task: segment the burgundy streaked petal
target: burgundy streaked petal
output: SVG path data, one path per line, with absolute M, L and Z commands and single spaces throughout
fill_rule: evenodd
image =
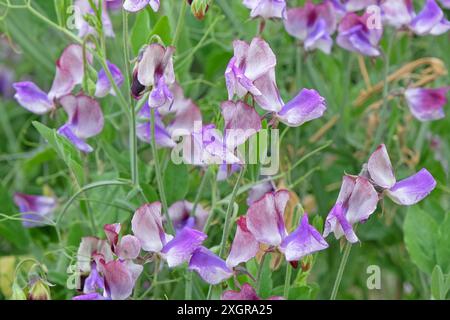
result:
M 302 89 L 296 97 L 284 105 L 280 112 L 277 113 L 277 116 L 281 121 L 289 126 L 299 126 L 308 121 L 318 118 L 322 116 L 326 109 L 326 104 L 325 100 L 316 90 L 310 89 Z
M 426 88 L 410 88 L 405 91 L 405 97 L 411 112 L 418 120 L 423 121 L 428 121 L 441 119 L 445 116 L 443 108 L 448 102 L 447 98 L 447 94 L 450 89 L 450 85 L 449 87 L 445 87 L 432 89 Z
M 116 248 L 116 253 L 119 258 L 125 260 L 136 259 L 139 255 L 141 249 L 141 245 L 140 242 L 138 238 L 132 235 L 126 235 L 121 238 L 119 243 Z
M 231 268 L 232 268 L 243 262 L 246 262 L 255 257 L 259 249 L 259 245 L 254 236 L 247 227 L 247 222 L 245 216 L 241 216 L 237 221 L 237 227 L 234 240 L 233 241 L 230 252 L 226 260 L 226 264 Z
M 106 235 L 108 241 L 112 247 L 113 248 L 117 245 L 121 228 L 121 224 L 120 223 L 116 223 L 114 224 L 108 224 L 104 225 L 104 228 L 103 228 Z
M 384 144 L 381 144 L 369 158 L 367 167 L 369 172 L 370 176 L 374 183 L 383 188 L 390 188 L 394 185 L 396 181 L 390 159 Z
M 109 244 L 106 240 L 102 240 L 95 237 L 82 237 L 77 253 L 77 270 L 83 273 L 87 273 L 91 271 L 91 263 L 93 260 L 93 255 L 98 254 L 102 256 L 104 261 L 108 262 L 113 260 L 113 254 L 111 248 Z
M 244 283 L 241 287 L 241 291 L 234 291 L 230 290 L 222 292 L 221 300 L 260 300 L 255 290 L 250 284 L 246 283 Z
M 105 282 L 106 289 L 108 293 L 112 300 L 125 300 L 132 294 L 135 283 L 134 278 L 131 272 L 124 261 L 117 260 L 115 261 L 111 261 L 103 265 L 103 271 Z
M 193 252 L 200 247 L 203 242 L 207 237 L 207 235 L 200 231 L 192 229 L 188 227 L 184 227 L 181 231 L 179 231 L 173 239 L 165 245 L 161 251 L 162 256 L 165 258 L 170 268 L 177 266 L 189 260 Z
M 26 82 L 22 82 L 14 83 L 13 87 L 16 91 L 14 97 L 20 105 L 29 111 L 36 114 L 44 114 L 49 112 L 54 109 L 54 103 L 49 99 L 47 94 L 40 89 L 37 85 L 32 82 L 24 81 Z
M 165 234 L 162 223 L 161 210 L 161 202 L 152 202 L 154 203 L 145 204 L 136 210 L 131 222 L 134 235 L 138 238 L 144 251 L 153 252 L 160 252 L 163 247 L 169 240 L 168 235 Z
M 199 247 L 193 254 L 190 260 L 189 265 L 189 269 L 196 271 L 203 280 L 210 284 L 215 285 L 229 278 L 233 275 L 233 271 L 227 267 L 226 262 L 205 247 Z
M 424 168 L 415 174 L 407 178 L 397 182 L 393 187 L 386 192 L 389 197 L 396 203 L 402 205 L 413 205 L 425 198 L 436 186 L 436 182 L 432 175 Z

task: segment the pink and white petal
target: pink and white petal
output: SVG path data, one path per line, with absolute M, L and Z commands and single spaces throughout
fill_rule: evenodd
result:
M 281 18 L 286 19 L 286 4 L 285 0 L 260 0 L 256 6 L 251 10 L 250 16 L 253 18 L 260 16 L 264 19 L 277 18 Z
M 367 168 L 371 179 L 380 187 L 389 189 L 394 185 L 396 181 L 394 173 L 388 153 L 385 145 L 381 144 L 372 154 L 369 159 Z
M 135 284 L 131 273 L 124 261 L 116 260 L 103 264 L 103 272 L 105 280 L 106 289 L 110 296 L 112 300 L 124 300 L 128 298 L 132 293 Z
M 348 208 L 345 217 L 351 225 L 358 222 L 363 222 L 367 220 L 371 214 L 373 214 L 376 209 L 377 205 L 379 199 L 378 194 L 373 186 L 367 179 L 362 177 L 358 177 L 355 182 L 355 186 L 348 202 Z
M 29 111 L 36 114 L 45 114 L 49 112 L 54 109 L 54 105 L 52 101 L 48 97 L 47 93 L 43 92 L 37 85 L 32 82 L 24 81 L 26 82 L 22 82 L 14 83 L 13 87 L 16 91 L 14 97 L 20 105 Z
M 325 240 L 315 228 L 309 224 L 308 219 L 308 215 L 305 213 L 302 218 L 300 224 L 296 230 L 285 238 L 279 248 L 281 252 L 285 255 L 287 261 L 298 261 L 304 257 L 318 251 L 328 248 L 328 244 Z
M 436 182 L 432 175 L 424 168 L 415 174 L 407 178 L 397 182 L 393 187 L 386 192 L 389 198 L 396 203 L 402 205 L 407 205 L 407 206 L 416 204 L 427 196 L 433 191 L 436 186 Z
M 94 150 L 85 140 L 78 137 L 74 132 L 71 126 L 66 124 L 61 127 L 57 130 L 58 134 L 59 134 L 69 140 L 76 148 L 85 153 L 89 153 L 93 151 Z
M 188 227 L 184 227 L 181 231 L 179 231 L 173 239 L 165 245 L 161 251 L 162 256 L 165 258 L 170 268 L 175 267 L 185 262 L 189 261 L 194 251 L 198 249 L 207 237 L 207 235 L 200 231 L 192 229 Z
M 113 248 L 117 245 L 119 238 L 119 234 L 121 229 L 121 225 L 120 223 L 117 223 L 113 224 L 108 224 L 104 225 L 104 228 L 103 228 L 106 235 L 108 241 Z
M 449 87 L 435 88 L 410 88 L 405 91 L 405 97 L 409 108 L 411 112 L 418 120 L 423 121 L 427 121 L 442 119 L 445 115 L 443 108 L 448 102 L 447 98 L 447 94 L 450 89 L 450 85 Z
M 255 185 L 252 187 L 248 193 L 247 201 L 247 205 L 249 206 L 253 203 L 261 199 L 266 193 L 275 191 L 275 186 L 273 182 L 274 181 L 267 181 Z
M 226 101 L 221 104 L 221 109 L 225 124 L 224 130 L 225 134 L 226 144 L 228 148 L 232 149 L 244 143 L 249 138 L 258 132 L 261 128 L 261 122 L 260 117 L 256 110 L 240 100 L 235 103 L 232 101 Z
M 323 236 L 326 237 L 331 233 L 334 233 L 336 239 L 340 239 L 344 234 L 349 243 L 354 243 L 358 242 L 358 238 L 355 233 L 351 225 L 345 216 L 344 208 L 342 203 L 337 202 L 328 215 L 325 224 L 325 228 Z
M 150 0 L 149 3 L 149 4 L 155 13 L 156 12 L 159 10 L 160 4 L 160 0 Z
M 145 204 L 136 210 L 131 222 L 134 235 L 138 238 L 144 251 L 151 252 L 160 252 L 168 240 L 166 235 L 163 229 L 161 213 L 161 202 L 154 202 L 153 203 Z
M 230 252 L 226 260 L 227 267 L 233 268 L 241 263 L 246 262 L 255 257 L 259 249 L 259 245 L 254 236 L 247 227 L 247 222 L 245 216 L 241 216 L 237 221 L 237 227 L 234 239 L 232 243 Z
M 304 8 L 294 8 L 287 10 L 287 19 L 283 20 L 286 31 L 292 36 L 302 41 L 306 39 L 307 35 L 307 22 L 308 8 L 307 10 L 308 2 Z
M 116 253 L 119 258 L 125 260 L 129 260 L 136 259 L 139 255 L 141 249 L 141 245 L 139 239 L 136 237 L 132 235 L 126 235 L 121 238 L 121 239 L 116 249 Z
M 147 5 L 149 4 L 150 0 L 125 0 L 125 2 L 123 4 L 123 8 L 127 11 L 132 12 L 136 12 L 143 9 Z
M 245 76 L 249 79 L 253 81 L 257 79 L 265 74 L 275 67 L 276 63 L 276 57 L 272 50 L 267 42 L 265 42 L 262 38 L 256 37 L 251 42 L 246 55 Z
M 339 194 L 337 200 L 338 203 L 345 203 L 349 200 L 355 186 L 356 181 L 356 177 L 345 175 L 342 180 L 342 182 Z
M 445 18 L 442 19 L 442 20 L 431 29 L 430 34 L 436 36 L 441 35 L 449 31 L 450 29 L 450 21 L 449 21 Z
M 82 237 L 77 253 L 77 270 L 83 273 L 89 273 L 91 270 L 91 263 L 93 260 L 93 254 L 101 255 L 104 261 L 108 262 L 113 260 L 113 254 L 111 248 L 109 244 L 106 240 L 102 240 L 95 237 Z
M 250 300 L 248 301 L 255 300 L 260 300 L 255 290 L 250 284 L 246 283 L 244 283 L 241 287 L 241 291 L 236 291 L 228 290 L 223 292 L 221 298 L 221 300 Z
M 160 67 L 162 66 L 166 52 L 166 49 L 161 45 L 156 43 L 152 43 L 145 48 L 143 53 L 141 59 L 138 64 L 137 79 L 142 85 L 147 86 L 151 86 L 155 85 L 155 74 Z
M 283 100 L 281 98 L 280 93 L 276 84 L 275 77 L 275 70 L 271 68 L 271 70 L 253 82 L 255 86 L 261 93 L 261 95 L 254 96 L 255 101 L 258 103 L 261 108 L 267 111 L 273 112 L 277 112 L 281 110 L 284 104 Z
M 299 126 L 308 121 L 321 117 L 327 108 L 325 100 L 316 90 L 310 89 L 302 89 L 298 95 L 293 99 L 286 104 L 276 116 L 284 123 L 289 126 Z
M 193 254 L 190 260 L 189 265 L 189 269 L 196 271 L 203 280 L 210 284 L 214 285 L 218 284 L 232 276 L 233 272 L 220 257 L 216 255 L 205 247 L 199 247 Z
M 202 116 L 201 112 L 199 108 L 192 100 L 188 100 L 188 105 L 183 108 L 178 110 L 173 120 L 166 129 L 170 133 L 171 137 L 176 138 L 181 136 L 185 136 L 191 134 L 194 130 L 196 126 L 201 127 L 202 125 Z

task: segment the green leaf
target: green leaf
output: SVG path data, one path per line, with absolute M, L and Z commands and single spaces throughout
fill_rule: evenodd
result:
M 450 214 L 447 214 L 444 221 L 439 225 L 439 229 L 437 235 L 435 235 L 436 239 L 436 253 L 437 263 L 442 269 L 445 274 L 450 274 Z
M 63 160 L 69 169 L 75 176 L 77 179 L 79 184 L 83 184 L 83 177 L 84 173 L 79 151 L 65 138 L 57 133 L 56 130 L 48 128 L 48 127 L 34 120 L 32 123 L 41 135 L 58 154 L 59 158 Z
M 163 179 L 167 201 L 169 205 L 179 200 L 183 200 L 188 192 L 189 184 L 189 175 L 187 166 L 184 164 L 177 165 L 170 161 L 164 173 Z
M 136 14 L 136 19 L 134 24 L 131 30 L 130 40 L 134 56 L 137 56 L 141 47 L 146 44 L 148 40 L 148 36 L 151 32 L 150 16 L 147 10 L 142 10 Z
M 158 36 L 159 36 L 164 43 L 165 45 L 169 45 L 172 43 L 171 30 L 168 17 L 166 16 L 162 16 L 157 22 L 152 30 L 151 35 L 150 33 L 149 39 L 153 36 L 157 35 Z
M 273 273 L 270 267 L 271 257 L 269 253 L 268 255 L 264 261 L 264 263 L 262 267 L 263 268 L 261 274 L 260 282 L 260 286 L 258 294 L 261 298 L 265 299 L 270 297 L 272 294 L 273 285 L 272 274 Z
M 437 300 L 444 300 L 447 294 L 447 285 L 445 279 L 445 277 L 440 266 L 436 265 L 434 269 L 433 270 L 431 277 L 431 289 L 432 297 Z

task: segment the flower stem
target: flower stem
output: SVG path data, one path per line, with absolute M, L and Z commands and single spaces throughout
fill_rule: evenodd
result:
M 257 277 L 256 280 L 256 291 L 259 295 L 260 294 L 261 282 L 262 273 L 268 252 L 266 250 L 262 256 L 258 271 Z
M 168 232 L 175 235 L 173 224 L 171 219 L 168 213 L 168 206 L 162 177 L 160 164 L 157 150 L 155 134 L 155 109 L 151 107 L 151 147 L 153 155 L 155 166 L 155 170 L 158 188 L 163 210 L 163 212 L 166 217 Z
M 288 261 L 286 264 L 286 272 L 284 288 L 284 296 L 287 300 L 289 296 L 289 295 L 291 280 L 292 271 L 292 267 Z
M 172 45 L 176 47 L 178 43 L 181 33 L 182 27 L 184 23 L 186 13 L 186 9 L 187 5 L 186 1 L 181 1 L 181 5 L 180 12 L 177 25 L 176 27 L 175 34 L 173 40 Z
M 332 291 L 331 295 L 330 300 L 335 300 L 337 295 L 342 278 L 348 259 L 351 250 L 352 244 L 349 242 L 347 242 L 344 251 L 340 264 L 337 275 Z
M 240 172 L 237 180 L 232 191 L 231 197 L 229 202 L 228 205 L 225 218 L 224 228 L 223 230 L 221 243 L 219 256 L 223 258 L 225 253 L 226 245 L 229 234 L 230 225 L 230 221 L 233 210 L 234 201 L 237 194 L 238 189 L 240 182 L 242 179 L 244 175 L 245 171 L 245 166 L 243 166 Z

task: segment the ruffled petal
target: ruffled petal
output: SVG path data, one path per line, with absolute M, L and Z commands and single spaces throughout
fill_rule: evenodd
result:
M 136 210 L 131 222 L 134 235 L 138 238 L 144 251 L 151 252 L 160 252 L 163 247 L 168 241 L 167 236 L 163 229 L 161 213 L 161 202 L 154 202 L 149 204 L 145 204 Z
M 243 262 L 246 262 L 255 257 L 259 249 L 259 245 L 252 233 L 251 233 L 247 227 L 246 216 L 241 216 L 237 221 L 237 227 L 234 240 L 233 241 L 230 252 L 226 260 L 226 264 L 231 268 L 232 268 Z
M 49 99 L 47 94 L 40 89 L 37 85 L 32 82 L 19 82 L 13 84 L 13 87 L 16 91 L 14 97 L 20 105 L 29 111 L 36 114 L 44 114 L 49 112 L 54 109 L 54 103 Z
M 325 240 L 315 228 L 309 224 L 308 219 L 308 215 L 305 213 L 302 218 L 299 227 L 292 233 L 285 238 L 280 246 L 280 250 L 285 256 L 287 261 L 298 261 L 304 257 L 315 252 L 328 248 L 328 244 Z
M 433 28 L 435 26 L 441 21 L 444 16 L 443 12 L 438 5 L 435 0 L 427 0 L 423 8 L 413 19 L 410 25 L 410 27 L 415 33 L 419 35 L 423 35 L 429 33 Z
M 189 260 L 193 252 L 200 247 L 203 242 L 207 237 L 207 235 L 200 231 L 186 227 L 179 231 L 176 235 L 172 240 L 165 245 L 161 251 L 161 253 L 166 260 L 170 268 L 177 266 Z
M 407 178 L 397 182 L 393 187 L 386 192 L 389 198 L 390 198 L 396 203 L 402 205 L 413 205 L 417 203 L 426 197 L 436 186 L 436 182 L 432 175 L 425 169 L 421 169 L 420 171 L 413 175 Z
M 193 254 L 189 263 L 189 269 L 196 271 L 203 280 L 210 284 L 215 285 L 229 278 L 233 275 L 233 271 L 227 267 L 226 263 L 219 257 L 205 247 L 199 247 Z
M 383 188 L 390 188 L 394 185 L 396 181 L 390 159 L 384 144 L 381 144 L 370 157 L 368 161 L 368 166 L 367 166 L 370 177 L 374 183 Z
M 327 108 L 325 100 L 316 90 L 310 89 L 302 89 L 298 95 L 293 99 L 286 104 L 277 115 L 277 116 L 281 121 L 289 126 L 299 126 L 308 121 L 321 117 Z

